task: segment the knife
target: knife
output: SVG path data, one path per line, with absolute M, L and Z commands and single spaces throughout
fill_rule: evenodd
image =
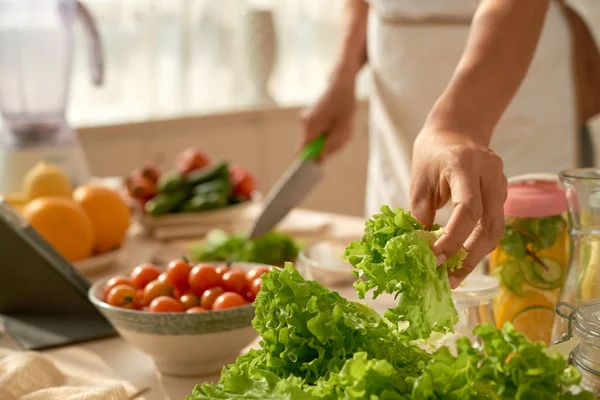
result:
M 299 204 L 315 185 L 322 177 L 324 173 L 323 167 L 316 161 L 321 154 L 325 142 L 326 136 L 323 134 L 305 147 L 298 158 L 285 172 L 270 191 L 265 198 L 263 208 L 260 214 L 251 227 L 248 236 L 250 239 L 262 236 L 276 226 L 288 213 L 292 208 Z

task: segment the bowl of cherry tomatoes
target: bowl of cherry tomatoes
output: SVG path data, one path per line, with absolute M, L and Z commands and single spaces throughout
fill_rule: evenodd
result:
M 130 274 L 118 275 L 98 281 L 90 288 L 89 299 L 105 316 L 124 339 L 152 357 L 158 370 L 163 374 L 175 376 L 207 376 L 219 373 L 223 366 L 233 362 L 242 351 L 256 340 L 258 335 L 251 323 L 255 313 L 252 304 L 260 288 L 261 275 L 270 271 L 272 267 L 253 263 L 233 263 L 228 266 L 221 262 L 191 265 L 186 260 L 172 260 L 164 269 L 151 264 L 138 265 Z

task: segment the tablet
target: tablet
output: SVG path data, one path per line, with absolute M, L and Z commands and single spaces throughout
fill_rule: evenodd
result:
M 87 298 L 87 292 L 91 284 L 74 269 L 70 263 L 63 257 L 25 220 L 7 203 L 0 198 L 0 317 L 3 321 L 5 331 L 26 350 L 38 350 L 67 345 L 90 340 L 104 338 L 116 335 L 115 331 L 111 325 Z

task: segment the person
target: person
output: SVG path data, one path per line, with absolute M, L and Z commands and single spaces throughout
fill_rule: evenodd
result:
M 506 197 L 507 176 L 536 172 L 556 172 L 577 166 L 578 113 L 571 54 L 572 48 L 570 29 L 563 3 L 550 0 L 370 0 L 346 0 L 344 35 L 330 83 L 317 102 L 306 110 L 303 116 L 303 145 L 325 132 L 327 137 L 322 155 L 324 160 L 344 146 L 353 133 L 356 75 L 368 61 L 372 72 L 373 86 L 370 101 L 370 144 L 365 212 L 372 216 L 383 203 L 409 209 L 427 228 L 435 221 L 446 225 L 446 233 L 432 246 L 439 264 L 464 246 L 469 253 L 463 268 L 452 273 L 449 281 L 455 288 L 497 244 L 504 231 L 503 203 Z

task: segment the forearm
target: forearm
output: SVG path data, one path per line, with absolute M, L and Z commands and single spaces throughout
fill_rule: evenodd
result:
M 474 18 L 465 50 L 450 83 L 433 108 L 428 118 L 427 124 L 439 129 L 467 134 L 480 143 L 489 144 L 493 130 L 519 87 L 526 74 L 536 49 L 546 16 L 549 0 L 483 0 Z
M 354 78 L 367 61 L 366 39 L 367 29 L 367 24 L 369 5 L 363 0 L 346 0 L 343 21 L 343 33 L 341 45 L 336 60 L 334 71 L 334 79 L 338 77 L 350 78 Z

